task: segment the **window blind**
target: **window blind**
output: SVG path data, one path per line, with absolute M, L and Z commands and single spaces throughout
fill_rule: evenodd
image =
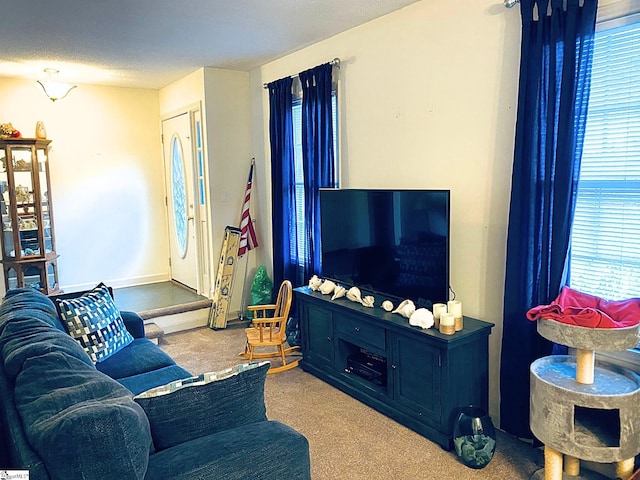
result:
M 294 156 L 295 200 L 295 208 L 296 222 L 289 222 L 290 228 L 290 239 L 296 238 L 295 242 L 290 242 L 290 250 L 291 260 L 299 266 L 303 266 L 308 255 L 307 242 L 305 242 L 305 236 L 306 228 L 304 228 L 305 223 L 304 194 L 304 184 L 302 144 L 302 100 L 299 98 L 294 100 L 292 113 Z
M 296 238 L 296 242 L 290 242 L 290 257 L 293 262 L 300 266 L 304 265 L 309 253 L 305 239 L 306 231 L 304 189 L 304 178 L 302 144 L 302 104 L 301 93 L 294 93 L 294 98 L 292 108 L 293 140 L 294 150 L 294 158 L 295 198 L 296 222 L 290 222 L 289 233 L 291 238 Z M 334 89 L 332 93 L 332 111 L 333 139 L 335 172 L 338 172 L 337 164 L 338 158 L 337 148 L 338 144 L 337 93 Z
M 572 232 L 570 268 L 570 284 L 575 289 L 612 300 L 640 296 L 640 21 L 634 23 L 596 32 L 595 40 L 591 90 L 576 208 Z

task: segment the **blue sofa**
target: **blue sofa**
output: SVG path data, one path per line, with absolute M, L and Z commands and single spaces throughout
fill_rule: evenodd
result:
M 29 470 L 31 480 L 81 478 L 87 480 L 112 479 L 251 479 L 255 478 L 310 479 L 309 445 L 305 437 L 284 424 L 267 420 L 264 402 L 264 383 L 268 366 L 257 366 L 219 381 L 154 398 L 140 400 L 148 390 L 179 380 L 178 385 L 191 376 L 156 345 L 144 338 L 144 322 L 133 312 L 120 312 L 133 341 L 102 362 L 95 363 L 77 341 L 68 334 L 51 299 L 33 289 L 10 289 L 0 307 L 0 426 L 2 430 L 0 468 Z

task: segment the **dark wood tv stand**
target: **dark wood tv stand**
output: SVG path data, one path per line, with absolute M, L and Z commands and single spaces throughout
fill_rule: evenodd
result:
M 386 415 L 448 449 L 452 447 L 453 424 L 461 408 L 472 405 L 488 410 L 488 337 L 494 324 L 464 316 L 464 329 L 452 335 L 444 335 L 432 328 L 426 330 L 410 326 L 407 319 L 397 314 L 389 313 L 378 307 L 368 308 L 344 298 L 332 301 L 329 296 L 301 287 L 294 290 L 296 310 L 301 326 L 303 360 L 301 364 L 303 369 Z M 373 364 L 384 366 L 382 375 L 375 378 L 368 374 L 348 372 L 348 367 L 353 365 L 353 358 L 363 354 L 374 359 Z

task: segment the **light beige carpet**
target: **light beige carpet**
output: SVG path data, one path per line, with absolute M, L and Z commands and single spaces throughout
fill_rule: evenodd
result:
M 493 459 L 484 469 L 476 470 L 467 467 L 458 461 L 453 451 L 449 452 L 429 440 L 372 409 L 299 368 L 267 376 L 265 395 L 268 418 L 286 423 L 306 436 L 310 444 L 312 476 L 314 480 L 382 480 L 409 479 L 442 480 L 457 479 L 526 480 L 543 464 L 540 451 L 502 432 L 498 432 L 496 453 Z M 160 343 L 161 348 L 174 358 L 178 364 L 195 374 L 222 369 L 246 361 L 237 355 L 244 348 L 244 333 L 242 329 L 212 330 L 207 327 L 166 335 Z

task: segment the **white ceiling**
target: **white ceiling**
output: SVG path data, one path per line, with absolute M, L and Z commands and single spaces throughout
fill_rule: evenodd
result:
M 43 68 L 58 68 L 61 80 L 70 82 L 158 89 L 204 66 L 247 71 L 307 46 L 414 3 L 419 0 L 17 0 L 4 5 L 0 13 L 0 77 L 44 78 Z

